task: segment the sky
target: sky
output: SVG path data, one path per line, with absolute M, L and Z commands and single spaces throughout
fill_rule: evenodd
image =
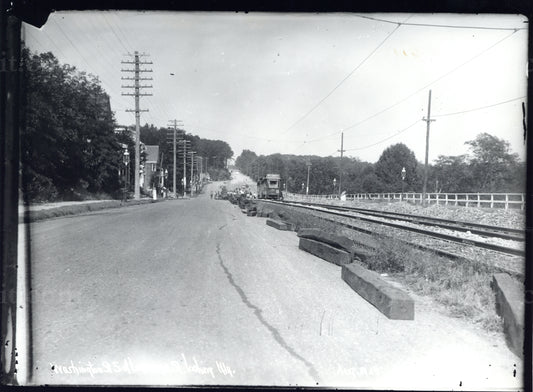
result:
M 134 108 L 134 97 L 120 95 L 132 91 L 120 86 L 129 83 L 120 78 L 132 76 L 120 70 L 131 66 L 120 61 L 131 61 L 133 52 L 145 53 L 143 68 L 153 70 L 142 75 L 154 79 L 145 83 L 154 87 L 143 90 L 154 95 L 141 97 L 141 122 L 165 128 L 171 120 L 180 120 L 186 132 L 205 138 L 224 140 L 232 147 L 235 159 L 245 148 L 262 155 L 277 153 L 303 155 L 339 156 L 343 132 L 345 155 L 374 163 L 388 146 L 404 142 L 420 162 L 424 162 L 429 96 L 431 92 L 429 163 L 441 155 L 457 155 L 469 152 L 466 142 L 485 132 L 507 141 L 523 161 L 527 157 L 522 125 L 522 103 L 527 101 L 527 17 L 517 15 L 392 14 L 298 14 L 183 12 L 83 11 L 53 13 L 41 29 L 24 24 L 23 38 L 30 49 L 36 52 L 51 51 L 60 61 L 97 76 L 108 94 L 118 125 L 135 124 L 134 114 L 125 110 Z

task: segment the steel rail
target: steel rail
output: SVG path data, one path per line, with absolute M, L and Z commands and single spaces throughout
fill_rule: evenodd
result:
M 366 217 L 356 216 L 335 211 L 326 211 L 320 208 L 328 208 L 330 207 L 316 207 L 313 205 L 304 205 L 297 202 L 282 201 L 284 202 L 267 201 L 271 203 L 287 205 L 316 211 L 347 218 L 375 224 L 379 224 L 403 230 L 410 231 L 432 237 L 447 240 L 451 242 L 460 243 L 499 252 L 510 255 L 525 257 L 525 251 L 493 244 L 490 244 L 479 241 L 471 240 L 459 237 L 427 230 L 402 225 L 390 222 L 386 222 Z
M 387 239 L 399 241 L 407 245 L 412 246 L 420 250 L 435 253 L 433 254 L 455 260 L 472 261 L 468 257 L 440 249 L 436 249 L 433 247 L 391 236 L 349 224 L 350 223 L 339 222 L 332 218 L 320 217 L 318 219 L 323 219 L 329 222 L 335 223 L 352 230 L 360 232 L 371 236 L 374 235 L 379 235 Z M 495 271 L 507 273 L 520 278 L 524 273 L 518 270 L 494 265 Z M 360 245 L 370 249 L 376 249 L 363 243 L 362 243 Z
M 461 231 L 465 232 L 469 231 L 473 234 L 489 237 L 495 237 L 510 240 L 525 242 L 525 234 L 524 230 L 509 228 L 453 220 L 401 213 L 381 211 L 377 211 L 354 207 L 329 205 L 320 203 L 301 202 L 295 201 L 297 203 L 343 211 L 352 211 L 363 214 L 381 217 L 390 219 L 401 220 L 423 225 L 434 226 L 452 230 Z

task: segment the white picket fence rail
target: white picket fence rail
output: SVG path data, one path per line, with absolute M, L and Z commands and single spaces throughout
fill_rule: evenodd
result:
M 429 204 L 450 205 L 455 206 L 492 208 L 503 208 L 507 209 L 512 208 L 525 210 L 526 198 L 525 193 L 426 193 L 426 202 Z M 406 201 L 416 203 L 422 203 L 422 193 L 360 193 L 345 195 L 346 201 L 362 201 L 366 200 L 383 201 Z M 301 200 L 312 201 L 335 200 L 340 200 L 339 195 L 310 195 L 290 193 L 285 193 L 283 197 L 287 200 Z

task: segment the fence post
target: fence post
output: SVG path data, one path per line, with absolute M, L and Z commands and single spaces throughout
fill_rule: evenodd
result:
M 480 195 L 478 191 L 477 196 L 477 206 L 479 209 L 481 205 L 480 202 Z
M 494 194 L 491 193 L 490 206 L 491 209 L 494 208 Z
M 508 198 L 508 194 L 506 192 L 505 197 L 505 209 L 508 209 L 509 202 Z
M 524 199 L 524 195 L 522 192 L 521 197 L 521 210 L 524 210 L 525 206 Z

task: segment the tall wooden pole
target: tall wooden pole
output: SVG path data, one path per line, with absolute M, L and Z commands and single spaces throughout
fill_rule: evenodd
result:
M 427 179 L 428 181 L 428 157 L 429 145 L 430 125 L 431 121 L 435 121 L 430 118 L 431 112 L 431 90 L 429 90 L 428 105 L 428 109 L 427 118 L 423 118 L 423 121 L 426 121 L 427 125 L 426 138 L 425 161 L 424 172 L 423 186 L 422 197 L 422 205 L 426 205 Z
M 133 88 L 135 93 L 121 93 L 125 96 L 127 95 L 135 97 L 135 109 L 131 110 L 127 109 L 126 112 L 135 112 L 136 125 L 135 132 L 135 177 L 134 186 L 135 184 L 134 197 L 136 200 L 140 199 L 140 180 L 139 176 L 140 166 L 140 112 L 144 112 L 148 111 L 147 109 L 141 110 L 139 102 L 140 96 L 148 96 L 153 94 L 147 93 L 141 93 L 141 88 L 152 88 L 152 86 L 145 85 L 141 85 L 139 81 L 146 80 L 152 80 L 152 78 L 143 78 L 139 76 L 143 72 L 152 72 L 152 70 L 142 69 L 141 70 L 140 65 L 145 64 L 152 64 L 152 62 L 144 62 L 140 61 L 140 56 L 148 56 L 145 54 L 139 54 L 136 50 L 133 56 L 135 61 L 122 61 L 121 64 L 130 64 L 134 65 L 134 69 L 121 69 L 122 72 L 133 72 L 135 77 L 122 77 L 121 80 L 134 80 L 134 85 L 123 85 L 122 88 Z
M 340 153 L 339 173 L 339 198 L 341 194 L 342 175 L 342 164 L 343 152 L 345 151 L 343 148 L 343 131 L 341 134 L 341 149 L 337 151 L 341 152 Z

